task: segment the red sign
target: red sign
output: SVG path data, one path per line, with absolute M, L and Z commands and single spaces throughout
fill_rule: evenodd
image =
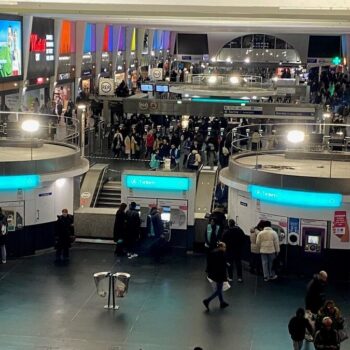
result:
M 31 34 L 30 39 L 30 51 L 33 52 L 46 52 L 46 42 L 47 42 L 45 38 L 41 38 L 36 34 Z
M 332 231 L 333 229 L 333 234 L 340 238 L 342 242 L 348 242 L 349 240 L 349 229 L 347 221 L 346 212 L 347 211 L 335 211 L 334 214 L 333 224 Z
M 37 77 L 37 84 L 43 84 L 44 82 L 44 78 L 43 77 L 39 77 L 38 79 Z

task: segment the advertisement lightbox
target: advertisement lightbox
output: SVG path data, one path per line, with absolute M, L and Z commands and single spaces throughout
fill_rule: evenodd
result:
M 12 80 L 22 80 L 22 35 L 23 31 L 22 26 L 22 17 L 16 16 L 4 15 L 0 15 L 0 82 L 4 82 Z
M 46 78 L 52 76 L 54 73 L 54 19 L 43 18 L 33 17 L 32 29 L 30 39 L 29 57 L 28 68 L 28 79 L 35 79 L 39 77 L 43 77 Z

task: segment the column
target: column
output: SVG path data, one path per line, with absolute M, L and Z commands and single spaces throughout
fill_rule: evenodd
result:
M 81 78 L 82 59 L 83 53 L 84 44 L 85 36 L 86 22 L 81 21 L 77 21 L 76 24 L 76 49 L 75 76 L 75 97 L 79 96 L 78 95 L 79 89 L 79 85 Z

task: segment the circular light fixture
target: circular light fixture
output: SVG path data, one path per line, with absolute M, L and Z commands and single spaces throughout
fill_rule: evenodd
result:
M 247 56 L 244 60 L 244 62 L 248 64 L 249 62 L 250 64 L 250 58 L 248 57 Z
M 36 120 L 29 119 L 24 121 L 23 122 L 21 125 L 22 130 L 26 131 L 27 132 L 34 132 L 38 131 L 38 130 L 40 126 L 39 122 Z
M 231 76 L 229 80 L 230 80 L 230 83 L 234 85 L 239 83 L 239 78 L 236 76 Z
M 217 76 L 213 76 L 215 75 L 211 76 L 208 78 L 208 83 L 211 84 L 215 84 L 217 81 Z
M 327 112 L 323 114 L 323 118 L 326 119 L 330 118 L 331 116 L 331 114 Z
M 292 143 L 299 143 L 303 142 L 305 137 L 305 133 L 303 131 L 297 130 L 292 130 L 288 132 L 287 136 L 287 140 Z

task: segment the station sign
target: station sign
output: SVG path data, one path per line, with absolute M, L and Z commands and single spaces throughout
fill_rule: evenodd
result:
M 262 115 L 263 113 L 263 109 L 262 107 L 252 106 L 224 106 L 224 117 L 227 117 L 239 115 Z
M 190 179 L 186 177 L 176 177 L 158 176 L 136 175 L 126 175 L 124 180 L 126 187 L 130 189 L 146 190 L 150 190 L 157 191 L 155 190 L 176 191 L 188 191 L 190 187 Z

